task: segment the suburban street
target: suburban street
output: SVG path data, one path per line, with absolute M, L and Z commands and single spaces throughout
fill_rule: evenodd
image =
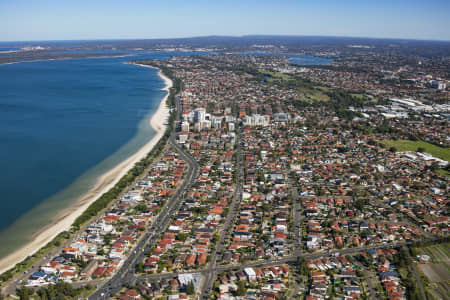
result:
M 234 221 L 239 210 L 238 210 L 242 196 L 242 160 L 241 147 L 240 128 L 238 126 L 236 143 L 237 147 L 236 154 L 236 172 L 237 172 L 234 195 L 232 203 L 224 224 L 223 225 L 221 231 L 219 240 L 214 251 L 211 256 L 211 260 L 208 266 L 208 269 L 215 270 L 216 264 L 217 264 L 218 254 L 222 255 L 223 251 L 225 248 L 225 241 L 229 236 L 233 227 Z M 212 289 L 217 272 L 214 271 L 206 273 L 199 295 L 200 299 L 207 298 L 209 293 Z
M 282 264 L 296 264 L 298 257 L 302 257 L 306 260 L 311 260 L 340 255 L 353 255 L 365 252 L 371 249 L 377 250 L 380 249 L 388 249 L 395 248 L 410 244 L 412 242 L 399 242 L 397 243 L 392 243 L 380 245 L 367 246 L 354 248 L 350 248 L 325 252 L 312 253 L 308 253 L 297 251 L 292 255 L 279 259 L 270 261 L 264 260 L 256 260 L 251 262 L 240 264 L 221 265 L 213 267 L 210 265 L 206 268 L 193 271 L 180 272 L 176 273 L 166 273 L 137 276 L 132 280 L 133 282 L 138 281 L 155 281 L 165 279 L 174 278 L 181 274 L 200 273 L 206 276 L 213 273 L 216 274 L 223 271 L 238 271 L 246 269 L 244 268 L 254 267 L 261 268 L 275 266 Z
M 288 174 L 286 175 L 290 190 L 291 192 L 293 204 L 293 222 L 294 230 L 293 228 L 294 236 L 294 240 L 293 245 L 294 249 L 300 249 L 301 245 L 300 230 L 300 225 L 302 220 L 302 216 L 300 213 L 300 204 L 298 198 L 298 191 L 297 187 L 293 184 L 293 180 Z
M 174 149 L 188 165 L 188 169 L 186 177 L 180 186 L 160 213 L 156 219 L 130 255 L 116 274 L 108 281 L 89 297 L 89 299 L 104 299 L 119 291 L 125 282 L 135 282 L 134 269 L 139 261 L 143 260 L 145 251 L 151 248 L 158 239 L 160 235 L 168 226 L 173 217 L 180 207 L 183 201 L 185 193 L 193 184 L 198 173 L 199 168 L 198 164 L 193 157 L 176 143 L 174 130 L 169 139 L 169 143 Z

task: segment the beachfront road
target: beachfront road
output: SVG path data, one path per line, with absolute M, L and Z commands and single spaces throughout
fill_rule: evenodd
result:
M 135 266 L 144 259 L 146 250 L 149 250 L 157 241 L 159 237 L 166 229 L 181 206 L 184 198 L 185 192 L 191 188 L 198 174 L 199 166 L 197 162 L 191 155 L 178 145 L 175 139 L 175 132 L 173 132 L 169 139 L 169 143 L 172 147 L 188 165 L 188 170 L 184 181 L 176 191 L 165 207 L 158 216 L 146 233 L 115 275 L 88 298 L 92 300 L 97 299 L 105 299 L 114 294 L 120 291 L 124 283 L 133 283 L 137 280 L 134 274 Z

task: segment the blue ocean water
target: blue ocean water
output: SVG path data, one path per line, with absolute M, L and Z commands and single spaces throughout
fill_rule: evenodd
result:
M 95 60 L 78 60 L 46 61 L 0 66 L 0 161 L 0 169 L 7 172 L 0 172 L 0 186 L 3 208 L 0 212 L 0 228 L 4 228 L 29 208 L 66 186 L 82 173 L 112 153 L 134 136 L 143 113 L 155 108 L 163 93 L 157 90 L 162 88 L 162 83 L 156 75 L 156 70 L 127 65 L 109 59 Z M 19 207 L 18 202 L 24 203 Z
M 26 244 L 37 232 L 50 223 L 58 213 L 69 206 L 94 185 L 96 178 L 134 153 L 155 135 L 149 124 L 149 120 L 166 92 L 160 90 L 164 85 L 154 69 L 124 63 L 136 59 L 166 59 L 172 56 L 189 55 L 194 54 L 187 52 L 140 52 L 130 52 L 134 57 L 78 59 L 27 62 L 0 66 L 0 204 L 0 258 Z M 194 53 L 201 56 L 208 53 Z
M 161 91 L 165 84 L 154 69 L 125 64 L 132 57 L 114 58 L 80 59 L 28 62 L 0 66 L 0 197 L 2 206 L 0 217 L 0 258 L 24 244 L 39 230 L 50 223 L 57 212 L 67 207 L 95 183 L 95 178 L 134 153 L 155 135 L 148 121 L 166 92 Z M 177 53 L 148 53 L 136 58 L 165 59 Z
M 0 52 L 16 51 L 20 50 L 20 48 L 4 47 L 0 47 Z

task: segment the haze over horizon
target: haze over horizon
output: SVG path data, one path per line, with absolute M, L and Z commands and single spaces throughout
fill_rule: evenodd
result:
M 213 3 L 206 1 L 192 1 L 188 3 L 178 0 L 171 1 L 170 5 L 162 1 L 154 1 L 134 0 L 125 2 L 100 0 L 93 3 L 85 0 L 69 3 L 53 0 L 44 0 L 37 3 L 24 0 L 5 0 L 0 3 L 0 26 L 7 29 L 0 32 L 0 41 L 76 40 L 178 38 L 216 35 L 223 36 L 264 35 L 323 36 L 333 36 L 435 40 L 450 40 L 450 2 L 441 0 L 422 1 L 416 0 L 410 1 L 400 0 L 395 2 L 384 0 L 373 3 L 362 3 L 356 0 L 340 1 L 325 0 L 315 4 L 308 1 L 257 1 L 253 0 L 243 1 L 230 0 L 225 3 Z

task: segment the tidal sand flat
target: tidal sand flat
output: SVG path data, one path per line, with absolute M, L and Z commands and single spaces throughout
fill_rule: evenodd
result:
M 126 64 L 117 59 L 47 61 L 0 66 L 0 116 L 0 138 L 2 142 L 0 166 L 4 171 L 0 176 L 1 203 L 5 207 L 0 212 L 0 243 L 0 271 L 3 271 L 36 251 L 60 232 L 68 229 L 72 223 L 89 205 L 110 188 L 139 160 L 149 152 L 163 134 L 169 111 L 165 103 L 171 82 L 155 69 Z

